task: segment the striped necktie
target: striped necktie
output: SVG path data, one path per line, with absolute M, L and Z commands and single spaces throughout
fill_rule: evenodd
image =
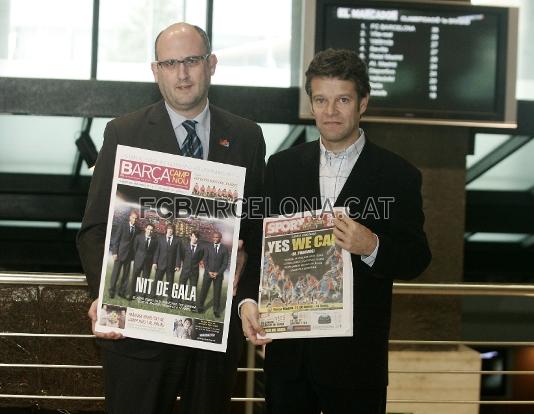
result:
M 202 144 L 196 132 L 196 125 L 197 121 L 187 120 L 182 123 L 187 132 L 187 136 L 182 146 L 182 153 L 184 156 L 196 158 L 201 159 L 203 158 L 203 151 Z

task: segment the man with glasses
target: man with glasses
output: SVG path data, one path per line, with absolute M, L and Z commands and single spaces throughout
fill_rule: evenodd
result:
M 78 246 L 92 296 L 96 298 L 98 294 L 115 154 L 118 144 L 175 154 L 189 156 L 246 167 L 245 199 L 262 194 L 265 146 L 261 130 L 257 124 L 226 112 L 208 103 L 208 89 L 217 64 L 217 58 L 211 51 L 210 43 L 205 32 L 198 27 L 179 22 L 167 28 L 158 35 L 155 44 L 156 59 L 151 66 L 156 81 L 163 97 L 162 101 L 116 119 L 108 123 L 104 135 L 105 139 L 93 175 L 84 218 L 78 237 Z M 261 249 L 261 221 L 243 220 L 241 226 L 240 237 L 248 256 L 233 304 L 226 354 L 123 337 L 118 333 L 96 334 L 102 349 L 107 407 L 110 413 L 171 413 L 179 393 L 184 413 L 227 413 L 243 341 L 241 324 L 237 315 L 237 304 L 244 303 L 243 324 L 257 324 L 246 310 L 253 307 L 245 299 L 257 297 Z M 97 301 L 95 301 L 88 312 L 95 326 Z

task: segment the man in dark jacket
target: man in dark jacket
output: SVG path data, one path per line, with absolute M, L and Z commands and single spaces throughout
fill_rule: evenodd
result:
M 154 256 L 158 243 L 157 237 L 153 237 L 153 230 L 154 228 L 152 224 L 147 224 L 144 230 L 144 233 L 137 236 L 134 241 L 134 265 L 130 289 L 130 293 L 127 299 L 131 300 L 135 292 L 137 278 L 142 275 L 143 278 L 149 279 L 154 260 Z
M 221 307 L 221 295 L 224 273 L 228 265 L 229 257 L 228 249 L 221 242 L 222 234 L 216 230 L 213 235 L 213 241 L 204 248 L 206 252 L 204 261 L 205 267 L 205 271 L 199 301 L 199 312 L 204 312 L 204 303 L 211 283 L 213 283 L 213 311 L 216 318 L 220 317 Z
M 211 77 L 215 72 L 218 57 L 212 53 L 209 38 L 201 28 L 184 23 L 176 23 L 163 30 L 156 39 L 156 56 L 151 68 L 164 100 L 108 122 L 104 135 L 104 140 L 93 175 L 84 217 L 77 241 L 80 254 L 92 297 L 98 297 L 115 157 L 117 144 L 240 166 L 246 168 L 244 195 L 245 200 L 263 195 L 265 144 L 260 127 L 253 122 L 227 112 L 209 103 L 208 94 Z M 256 324 L 250 313 L 242 311 L 243 323 L 237 315 L 237 305 L 247 309 L 251 304 L 245 300 L 257 297 L 261 248 L 261 222 L 244 218 L 241 222 L 239 238 L 243 242 L 248 258 L 238 285 L 229 327 L 227 352 L 223 353 L 121 337 L 120 332 L 96 333 L 102 350 L 107 411 L 111 413 L 153 413 L 164 414 L 173 412 L 177 395 L 181 394 L 180 407 L 184 413 L 204 414 L 227 413 L 243 342 L 242 324 Z M 90 306 L 89 315 L 94 324 L 97 318 L 97 299 Z
M 336 244 L 351 253 L 353 273 L 353 337 L 343 337 L 277 340 L 267 345 L 265 365 L 267 407 L 271 414 L 335 414 L 339 413 L 384 414 L 386 405 L 388 344 L 390 323 L 393 278 L 410 279 L 421 274 L 429 264 L 431 256 L 423 227 L 424 221 L 421 192 L 421 174 L 416 168 L 397 155 L 374 144 L 359 126 L 360 118 L 367 108 L 370 92 L 369 80 L 365 64 L 354 51 L 329 49 L 316 54 L 306 73 L 306 88 L 320 136 L 318 140 L 291 148 L 271 156 L 267 166 L 265 183 L 266 193 L 278 214 L 298 213 L 298 204 L 281 202 L 289 197 L 317 206 L 331 205 L 348 207 L 350 213 L 334 220 Z
M 199 242 L 199 233 L 196 231 L 192 231 L 189 241 L 182 242 L 178 251 L 176 263 L 179 270 L 181 269 L 179 283 L 183 285 L 188 284 L 196 290 L 197 289 L 199 274 L 199 265 L 205 254 L 203 246 Z
M 155 282 L 163 280 L 165 274 L 167 281 L 171 286 L 174 282 L 174 278 L 177 267 L 177 253 L 180 245 L 180 241 L 174 234 L 174 228 L 172 224 L 168 224 L 166 227 L 166 233 L 160 237 L 154 257 L 154 263 L 156 266 Z
M 133 242 L 138 233 L 138 229 L 136 225 L 138 217 L 137 212 L 132 210 L 130 213 L 128 222 L 119 223 L 111 240 L 111 245 L 112 257 L 114 261 L 111 277 L 109 292 L 110 298 L 114 298 L 117 286 L 117 282 L 119 282 L 119 288 L 118 292 L 119 296 L 126 297 L 128 293 L 128 284 L 130 277 L 130 268 L 133 257 Z

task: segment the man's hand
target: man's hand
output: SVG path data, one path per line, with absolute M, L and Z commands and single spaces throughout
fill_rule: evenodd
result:
M 112 257 L 114 261 L 116 261 L 118 256 L 117 254 L 113 254 Z
M 259 322 L 259 314 L 257 305 L 255 303 L 247 301 L 241 305 L 241 313 L 242 327 L 244 335 L 255 345 L 263 345 L 268 343 L 273 340 L 269 338 L 261 339 L 256 336 L 258 335 L 265 336 L 265 330 L 261 326 Z
M 215 279 L 217 276 L 217 272 L 208 272 L 211 279 Z
M 152 268 L 153 270 L 157 270 L 157 263 L 153 263 Z
M 117 332 L 112 332 L 104 333 L 95 331 L 95 326 L 97 319 L 97 314 L 98 298 L 92 302 L 92 303 L 88 312 L 88 315 L 91 320 L 93 334 L 98 338 L 107 339 L 120 339 L 124 338 L 123 335 Z
M 353 220 L 344 214 L 339 214 L 334 220 L 334 230 L 333 232 L 336 239 L 335 243 L 352 254 L 370 256 L 376 247 L 377 243 L 376 235 L 369 230 L 368 228 Z
M 233 284 L 233 296 L 236 295 L 238 283 L 242 272 L 246 263 L 248 256 L 244 248 L 244 241 L 239 239 L 238 244 L 238 249 L 236 261 L 236 269 Z

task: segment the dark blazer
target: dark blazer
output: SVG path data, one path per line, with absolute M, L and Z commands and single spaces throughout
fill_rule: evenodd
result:
M 165 234 L 160 236 L 158 241 L 157 248 L 155 252 L 153 262 L 157 264 L 158 270 L 174 269 L 176 266 L 177 252 L 180 246 L 180 242 L 179 237 L 173 236 L 172 241 L 170 247 L 168 243 L 166 235 Z
M 117 226 L 114 234 L 111 240 L 111 248 L 112 254 L 116 254 L 119 261 L 123 262 L 132 259 L 133 245 L 133 241 L 135 237 L 139 232 L 138 227 L 134 225 L 134 230 L 133 234 L 130 234 L 130 225 L 128 221 L 122 223 Z
M 146 238 L 144 233 L 137 235 L 134 241 L 134 272 L 148 264 L 152 266 L 154 255 L 158 245 L 158 241 L 157 237 L 151 236 L 150 242 L 147 250 L 146 245 Z
M 182 241 L 180 247 L 178 251 L 176 262 L 177 267 L 181 268 L 181 274 L 192 276 L 199 276 L 199 262 L 203 259 L 205 254 L 204 247 L 199 241 L 196 246 L 194 254 L 192 254 L 191 245 L 190 241 L 188 240 L 186 241 Z
M 206 253 L 204 262 L 208 272 L 217 272 L 218 276 L 223 276 L 224 272 L 228 265 L 229 256 L 228 249 L 221 242 L 219 245 L 219 249 L 217 253 L 213 243 L 208 243 L 205 248 Z
M 389 217 L 368 215 L 357 220 L 379 236 L 379 247 L 374 265 L 370 268 L 357 254 L 351 257 L 354 271 L 353 302 L 353 337 L 277 340 L 266 346 L 265 372 L 272 375 L 273 381 L 278 376 L 295 378 L 302 363 L 304 355 L 308 355 L 313 362 L 307 366 L 317 381 L 342 387 L 381 388 L 387 384 L 387 362 L 393 278 L 410 279 L 419 275 L 429 264 L 431 256 L 423 228 L 424 220 L 421 193 L 421 175 L 418 170 L 400 157 L 374 144 L 366 138 L 366 143 L 336 202 L 336 206 L 342 206 L 349 197 L 358 197 L 350 205 L 350 215 L 362 214 L 367 200 L 373 198 L 379 207 L 377 197 L 394 197 L 395 201 L 390 204 Z M 315 141 L 286 150 L 274 155 L 269 160 L 266 172 L 265 185 L 267 196 L 271 196 L 275 214 L 281 213 L 276 207 L 284 197 L 294 197 L 312 204 L 313 199 L 320 201 L 319 166 L 320 153 L 319 142 Z M 292 203 L 285 203 L 290 209 Z
M 77 238 L 77 245 L 92 297 L 96 298 L 98 294 L 103 257 L 107 222 L 116 148 L 118 144 L 179 155 L 181 154 L 172 125 L 163 101 L 159 102 L 113 120 L 107 124 L 104 134 L 104 142 L 99 154 L 91 182 L 84 217 Z M 265 144 L 260 127 L 253 122 L 229 113 L 210 104 L 210 142 L 208 159 L 212 161 L 246 167 L 246 178 L 244 194 L 245 199 L 263 196 L 263 178 L 265 166 Z M 240 280 L 236 300 L 257 297 L 261 248 L 261 220 L 242 219 L 239 239 L 244 239 L 244 245 L 248 255 L 248 260 Z M 128 352 L 139 357 L 153 357 L 156 349 L 162 349 L 160 344 L 152 342 L 127 339 L 119 341 L 99 341 L 118 352 Z

